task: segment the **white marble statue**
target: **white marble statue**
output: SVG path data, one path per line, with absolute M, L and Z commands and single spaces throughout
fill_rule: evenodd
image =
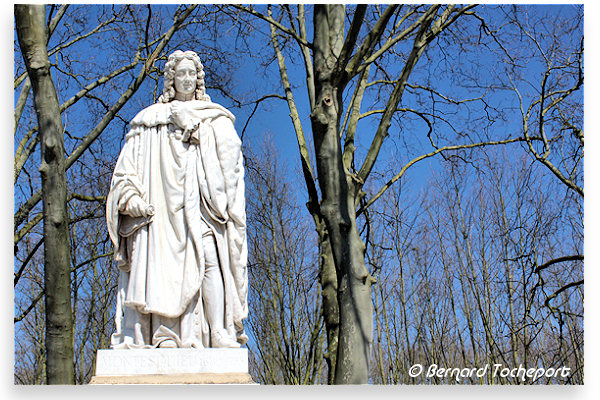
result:
M 197 54 L 191 51 L 175 51 L 169 58 L 165 66 L 164 92 L 159 101 L 138 113 L 131 122 L 124 146 L 116 164 L 107 201 L 107 222 L 110 236 L 115 246 L 115 258 L 120 271 L 117 300 L 116 330 L 111 339 L 111 348 L 194 348 L 217 347 L 236 348 L 247 341 L 242 321 L 247 315 L 247 254 L 243 159 L 240 140 L 234 128 L 234 116 L 225 108 L 211 101 L 205 90 L 203 67 Z

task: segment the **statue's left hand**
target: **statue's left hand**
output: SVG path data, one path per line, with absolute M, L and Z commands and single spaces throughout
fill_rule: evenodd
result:
M 153 206 L 146 203 L 141 197 L 137 196 L 133 196 L 127 203 L 125 209 L 125 213 L 133 217 L 145 217 L 154 215 L 154 210 Z

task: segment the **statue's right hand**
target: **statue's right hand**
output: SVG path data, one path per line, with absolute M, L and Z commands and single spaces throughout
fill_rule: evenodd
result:
M 175 119 L 178 118 L 181 110 L 181 106 L 179 102 L 178 101 L 174 101 L 170 103 L 170 107 L 171 117 Z
M 169 121 L 174 124 L 178 127 L 185 131 L 190 130 L 194 127 L 194 123 L 180 101 L 173 101 L 171 104 Z
M 128 201 L 126 206 L 125 213 L 133 217 L 144 217 L 154 215 L 154 210 L 152 206 L 147 204 L 142 198 L 138 196 L 134 196 Z
M 171 117 L 170 115 L 171 122 L 178 126 L 179 128 L 184 129 L 185 129 L 185 122 L 183 118 L 183 114 L 182 107 L 179 101 L 175 101 L 171 103 Z

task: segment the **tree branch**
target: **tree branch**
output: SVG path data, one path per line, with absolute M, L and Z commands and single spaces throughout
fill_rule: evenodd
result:
M 25 163 L 31 154 L 34 150 L 36 146 L 39 141 L 39 136 L 37 128 L 31 128 L 27 133 L 21 140 L 18 147 L 15 155 L 14 170 L 14 182 L 15 184 Z
M 382 36 L 386 26 L 392 16 L 399 5 L 389 5 L 384 11 L 369 33 L 368 33 L 363 42 L 355 54 L 346 65 L 346 70 L 349 80 L 358 73 L 358 68 L 365 57 L 371 54 L 376 44 Z
M 343 159 L 344 167 L 349 170 L 354 157 L 355 148 L 354 141 L 358 122 L 360 118 L 360 108 L 366 87 L 370 69 L 368 65 L 367 68 L 362 71 L 351 101 L 349 109 L 344 121 L 342 131 L 345 129 L 346 121 L 348 121 L 348 127 L 346 130 L 345 141 L 344 139 Z
M 509 139 L 501 141 L 484 142 L 461 145 L 446 146 L 437 149 L 429 153 L 417 157 L 410 161 L 391 179 L 357 211 L 357 216 L 363 212 L 383 195 L 395 182 L 399 180 L 410 167 L 418 162 L 430 157 L 434 156 L 445 151 L 475 148 L 496 145 L 500 145 L 525 141 L 525 138 L 520 137 L 520 138 Z
M 309 100 L 310 107 L 311 111 L 315 105 L 315 93 L 314 76 L 313 65 L 312 61 L 309 47 L 301 45 L 298 47 L 300 47 L 303 58 L 306 74 L 306 81 Z M 306 26 L 304 4 L 299 4 L 298 7 L 298 17 L 297 15 L 300 36 L 305 40 L 307 40 Z
M 400 41 L 403 40 L 413 33 L 416 28 L 420 25 L 421 19 L 416 21 L 403 31 L 394 37 L 390 37 L 379 49 L 372 54 L 359 65 L 356 69 L 355 73 L 359 73 L 366 67 L 374 62 L 393 46 Z M 415 10 L 411 10 L 405 14 L 401 20 L 397 25 L 399 26 L 403 21 L 415 12 Z
M 549 305 L 550 301 L 557 297 L 559 294 L 572 287 L 574 287 L 579 286 L 584 284 L 584 279 L 575 282 L 572 282 L 560 288 L 547 298 L 546 299 L 544 303 L 545 306 L 549 307 Z
M 565 256 L 556 258 L 549 261 L 535 268 L 534 272 L 537 273 L 557 263 L 560 263 L 570 261 L 583 261 L 585 256 L 581 255 L 572 255 L 570 256 Z
M 17 130 L 23 110 L 26 104 L 30 89 L 31 89 L 31 81 L 27 78 L 21 89 L 17 103 L 15 107 L 14 116 L 14 133 L 16 134 Z
M 17 273 L 15 273 L 14 282 L 14 286 L 15 288 L 26 267 L 37 251 L 40 247 L 44 240 L 43 237 L 36 243 L 34 247 L 29 253 L 23 262 L 22 262 L 20 267 Z
M 345 69 L 351 56 L 356 43 L 357 38 L 364 20 L 365 13 L 367 8 L 367 4 L 357 4 L 350 27 L 344 41 L 341 52 L 334 69 L 338 74 Z
M 240 138 L 242 141 L 247 127 L 251 119 L 254 115 L 258 108 L 261 102 L 267 99 L 272 98 L 276 98 L 284 100 L 286 100 L 286 97 L 276 94 L 270 94 L 268 95 L 262 96 L 262 97 L 255 101 L 254 100 L 255 105 L 251 113 L 247 119 L 245 124 L 240 134 Z
M 276 28 L 289 35 L 293 38 L 300 44 L 309 48 L 309 49 L 313 49 L 313 45 L 304 38 L 300 36 L 294 31 L 284 26 L 275 20 L 270 16 L 272 15 L 266 16 L 258 12 L 252 8 L 247 7 L 237 4 L 233 4 L 232 6 L 242 11 L 246 12 L 259 18 L 269 23 L 271 26 Z
M 413 47 L 399 79 L 388 101 L 376 132 L 362 166 L 358 173 L 358 178 L 360 182 L 365 182 L 373 167 L 378 156 L 381 147 L 384 140 L 388 135 L 389 128 L 391 124 L 391 119 L 402 97 L 408 79 L 412 71 L 424 50 L 427 42 L 425 36 L 429 26 L 432 22 L 439 5 L 432 5 L 428 11 L 420 18 L 421 23 L 421 27 L 413 43 Z
M 297 108 L 296 108 L 284 58 L 278 43 L 276 30 L 274 25 L 270 25 L 271 37 L 271 41 L 277 57 L 282 83 L 285 92 L 289 110 L 295 132 L 300 154 L 303 173 L 309 196 L 309 211 L 313 213 L 318 211 L 318 196 L 315 184 L 315 177 L 311 165 L 306 141 Z
M 33 300 L 26 310 L 22 312 L 19 316 L 14 318 L 14 323 L 16 323 L 22 321 L 37 304 L 44 294 L 44 291 L 41 291 Z

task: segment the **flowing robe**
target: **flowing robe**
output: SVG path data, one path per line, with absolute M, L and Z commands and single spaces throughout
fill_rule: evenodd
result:
M 231 337 L 242 343 L 246 341 L 242 320 L 247 317 L 247 255 L 243 160 L 240 140 L 234 128 L 234 116 L 222 106 L 210 102 L 194 101 L 177 102 L 180 118 L 174 120 L 171 109 L 176 102 L 155 104 L 141 111 L 130 123 L 130 129 L 115 168 L 107 201 L 107 220 L 109 233 L 116 249 L 115 259 L 120 270 L 115 333 L 111 340 L 114 348 L 157 346 L 150 337 L 148 316 L 152 314 L 172 318 L 186 317 L 187 330 L 193 330 L 197 340 L 182 346 L 209 347 L 209 326 L 204 316 L 201 292 L 205 266 L 201 237 L 211 232 L 215 238 L 225 295 L 225 328 Z M 155 210 L 152 216 L 135 218 L 122 213 L 124 206 L 132 196 L 139 196 Z

